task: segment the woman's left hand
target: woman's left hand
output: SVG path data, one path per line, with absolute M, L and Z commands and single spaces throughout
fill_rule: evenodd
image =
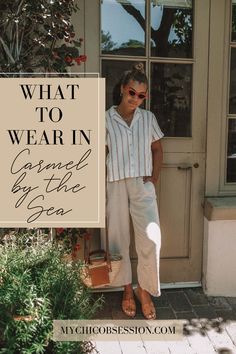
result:
M 144 184 L 145 183 L 149 181 L 153 183 L 155 185 L 157 181 L 157 179 L 156 179 L 152 176 L 144 176 L 143 179 Z

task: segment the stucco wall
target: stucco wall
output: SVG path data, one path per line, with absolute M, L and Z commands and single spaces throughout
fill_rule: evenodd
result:
M 203 284 L 205 292 L 209 295 L 218 296 L 236 296 L 236 220 L 218 220 L 210 221 L 204 218 L 204 238 L 203 271 Z

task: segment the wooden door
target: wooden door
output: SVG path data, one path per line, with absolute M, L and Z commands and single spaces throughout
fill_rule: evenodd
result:
M 128 2 L 115 0 L 85 0 L 85 38 L 88 58 L 86 70 L 90 71 L 99 71 L 106 78 L 107 108 L 112 104 L 112 89 L 123 71 L 131 67 L 132 62 L 143 61 L 150 83 L 150 98 L 147 102 L 146 108 L 154 112 L 165 135 L 163 139 L 164 155 L 164 162 L 161 174 L 161 178 L 157 186 L 157 192 L 162 234 L 161 263 L 161 283 L 192 282 L 200 282 L 201 278 L 203 235 L 203 210 L 205 171 L 205 149 L 207 106 L 208 46 L 210 0 L 133 0 Z M 133 268 L 134 284 L 136 281 L 137 257 L 133 238 L 131 246 L 131 256 Z M 166 20 L 172 16 L 172 20 L 178 20 L 180 25 L 175 33 L 174 23 Z M 100 26 L 99 32 L 94 31 L 94 27 Z M 165 21 L 160 18 L 165 15 Z
M 203 212 L 205 172 L 205 149 L 207 106 L 207 88 L 208 54 L 209 12 L 209 1 L 196 0 L 193 4 L 193 54 L 191 59 L 181 59 L 177 60 L 165 59 L 154 61 L 155 65 L 162 65 L 163 61 L 167 65 L 185 65 L 185 79 L 189 80 L 191 75 L 191 97 L 191 112 L 187 128 L 181 133 L 181 129 L 169 130 L 170 136 L 163 138 L 164 156 L 164 161 L 160 180 L 156 188 L 160 218 L 162 237 L 160 273 L 162 283 L 191 282 L 201 282 L 203 235 Z M 134 281 L 136 283 L 136 275 L 137 257 L 133 238 L 131 249 L 131 254 L 133 267 Z M 149 101 L 149 106 L 153 112 L 152 103 Z M 163 118 L 168 120 L 168 115 Z M 166 1 L 169 5 L 172 1 Z M 152 68 L 148 69 L 152 74 Z

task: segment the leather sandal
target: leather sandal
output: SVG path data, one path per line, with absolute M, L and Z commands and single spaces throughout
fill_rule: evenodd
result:
M 144 316 L 147 320 L 155 320 L 156 318 L 156 312 L 155 307 L 152 301 L 144 303 L 142 303 L 139 293 L 138 288 L 134 289 L 135 296 L 136 296 L 140 303 L 141 304 L 142 312 Z
M 135 301 L 133 297 L 128 297 L 130 298 L 123 298 L 122 303 L 122 309 L 125 314 L 129 317 L 131 318 L 135 317 L 136 313 L 136 305 Z

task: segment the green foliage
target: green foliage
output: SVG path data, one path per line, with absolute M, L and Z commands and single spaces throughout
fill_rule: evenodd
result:
M 107 32 L 106 32 L 102 30 L 101 32 L 102 40 L 102 50 L 105 51 L 110 51 L 114 49 L 117 45 L 118 44 L 112 41 L 112 37 L 109 31 Z
M 129 48 L 129 47 L 133 48 L 137 48 L 141 47 L 142 48 L 144 47 L 144 43 L 138 40 L 134 39 L 129 39 L 129 41 L 122 43 L 120 47 L 123 48 Z
M 54 71 L 59 72 L 64 72 L 68 66 L 74 65 L 73 61 L 78 63 L 85 60 L 84 56 L 79 56 L 79 49 L 82 39 L 75 40 L 75 35 L 74 28 L 71 22 L 71 15 L 78 10 L 78 6 L 75 4 L 75 0 L 6 0 L 0 2 L 0 70 L 5 73 L 10 72 Z
M 0 246 L 0 311 L 1 315 L 0 322 L 0 353 L 14 354 L 47 353 L 65 354 L 70 353 L 83 353 L 88 351 L 88 343 L 74 342 L 52 342 L 52 319 L 90 319 L 102 303 L 101 299 L 94 301 L 89 292 L 82 284 L 80 278 L 80 264 L 76 262 L 68 264 L 62 260 L 63 251 L 51 243 L 47 236 L 40 235 L 37 241 L 27 234 L 16 239 L 7 242 Z
M 58 243 L 63 245 L 63 247 L 71 252 L 71 250 L 73 250 L 75 246 L 79 244 L 79 239 L 81 239 L 86 233 L 86 229 L 78 228 L 55 228 L 55 236 L 56 240 Z

